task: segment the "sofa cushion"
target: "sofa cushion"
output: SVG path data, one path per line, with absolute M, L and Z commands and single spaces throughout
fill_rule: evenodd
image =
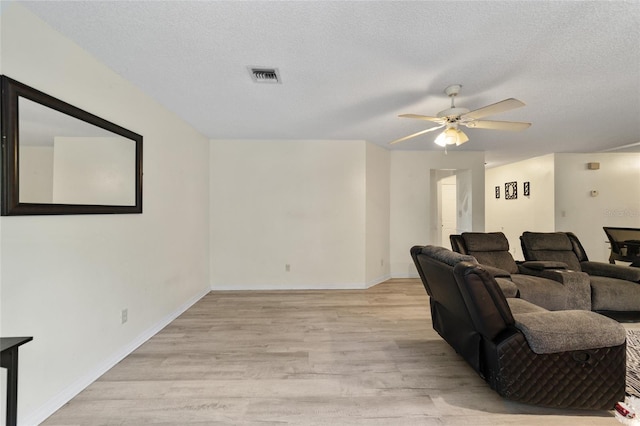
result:
M 556 310 L 577 309 L 577 306 L 572 306 L 567 287 L 558 281 L 537 276 L 533 276 L 522 274 L 513 274 L 512 280 L 518 288 L 519 292 L 519 297 L 546 309 L 556 311 Z
M 581 271 L 580 261 L 575 252 L 571 240 L 567 234 L 559 232 L 551 233 L 524 232 L 521 237 L 522 247 L 527 261 L 553 261 L 565 263 L 570 270 Z
M 485 233 L 470 233 L 461 233 L 462 240 L 463 239 L 468 253 L 476 258 L 477 262 L 481 264 L 504 270 L 511 274 L 518 273 L 518 268 L 516 263 L 509 251 L 509 244 L 505 235 L 501 232 Z
M 473 263 L 478 263 L 475 258 L 469 255 L 463 255 L 459 253 L 454 252 L 443 247 L 427 245 L 422 248 L 422 253 L 434 259 L 444 263 L 450 266 L 454 266 L 460 262 L 465 261 Z
M 632 282 L 609 277 L 593 276 L 590 276 L 592 297 L 592 310 L 599 311 L 640 311 L 640 284 Z
M 470 252 L 470 254 L 476 258 L 477 262 L 483 265 L 488 265 L 505 271 L 511 274 L 515 274 L 519 272 L 518 267 L 510 253 L 507 251 L 497 251 L 493 252 Z
M 552 260 L 566 264 L 569 270 L 578 271 L 582 271 L 581 265 L 576 255 L 572 250 L 568 251 L 556 251 L 549 250 L 545 251 L 538 251 L 536 255 L 543 260 Z
M 461 234 L 468 251 L 509 251 L 509 244 L 505 235 L 501 232 L 483 233 L 466 232 Z
M 626 337 L 625 329 L 617 321 L 590 311 L 569 310 L 565 311 L 546 312 L 514 313 L 515 326 L 523 332 L 530 347 L 536 354 L 544 354 L 618 346 L 625 343 Z
M 511 310 L 512 314 L 515 318 L 519 314 L 529 313 L 536 312 L 543 312 L 547 311 L 547 310 L 539 306 L 520 298 L 508 298 L 507 302 Z
M 582 270 L 590 275 L 603 276 L 629 281 L 636 283 L 640 283 L 640 268 L 622 265 L 605 263 L 604 262 L 584 261 L 580 263 Z
M 528 246 L 532 250 L 550 250 L 554 251 L 559 250 L 573 250 L 571 242 L 568 236 L 564 233 L 531 233 L 527 232 L 528 235 L 526 237 Z
M 563 267 L 569 270 L 578 271 L 578 272 L 582 271 L 581 265 L 573 251 L 537 250 L 539 251 L 529 251 L 529 257 L 538 261 L 553 261 L 560 265 L 560 270 Z

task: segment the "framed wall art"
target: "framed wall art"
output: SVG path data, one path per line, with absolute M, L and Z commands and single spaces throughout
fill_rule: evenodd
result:
M 513 182 L 509 182 L 505 183 L 505 199 L 517 199 L 517 182 L 515 181 Z

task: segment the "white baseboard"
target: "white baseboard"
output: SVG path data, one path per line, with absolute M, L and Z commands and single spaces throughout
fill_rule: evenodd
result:
M 281 290 L 285 291 L 300 290 L 346 290 L 365 289 L 366 287 L 365 283 L 333 283 L 311 284 L 303 284 L 299 283 L 293 284 L 289 283 L 285 285 L 277 285 L 270 283 L 246 283 L 241 285 L 227 284 L 218 284 L 212 285 L 211 290 L 214 291 L 277 291 Z
M 370 281 L 365 284 L 365 288 L 370 288 L 374 286 L 390 279 L 391 279 L 391 275 L 387 274 L 386 275 L 376 278 Z
M 366 289 L 390 279 L 391 275 L 385 275 L 363 283 L 332 283 L 312 284 L 294 283 L 296 284 L 287 283 L 289 284 L 279 286 L 269 283 L 255 283 L 238 285 L 226 284 L 216 284 L 211 287 L 211 291 L 255 291 L 298 290 L 349 290 Z
M 397 274 L 392 274 L 390 278 L 392 279 L 396 278 L 400 279 L 419 278 L 420 278 L 419 274 L 417 272 L 415 273 Z
M 207 294 L 211 291 L 208 288 L 186 302 L 177 309 L 164 317 L 151 327 L 140 334 L 132 341 L 117 351 L 99 364 L 90 372 L 81 377 L 61 392 L 33 412 L 29 413 L 19 420 L 19 426 L 31 426 L 40 424 L 88 386 L 140 346 L 156 334 Z

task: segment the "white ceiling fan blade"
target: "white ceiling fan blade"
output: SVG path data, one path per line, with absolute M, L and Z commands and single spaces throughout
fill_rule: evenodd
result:
M 461 118 L 466 118 L 477 119 L 496 114 L 501 113 L 513 109 L 525 106 L 523 102 L 518 100 L 514 98 L 510 98 L 478 109 L 477 109 L 461 115 Z
M 440 124 L 444 124 L 446 120 L 444 120 L 441 118 L 437 117 L 429 116 L 414 114 L 401 114 L 403 115 L 399 115 L 399 117 L 404 118 L 408 118 L 424 120 L 429 121 L 436 122 Z
M 485 120 L 477 120 L 467 123 L 462 123 L 467 127 L 472 128 L 497 130 L 518 131 L 524 130 L 531 126 L 531 123 L 523 122 L 496 121 Z
M 445 126 L 443 125 L 431 128 L 412 134 L 399 139 L 393 140 L 395 141 L 390 142 L 390 144 L 393 144 L 401 142 L 411 138 L 416 137 L 429 132 L 434 131 L 443 127 Z

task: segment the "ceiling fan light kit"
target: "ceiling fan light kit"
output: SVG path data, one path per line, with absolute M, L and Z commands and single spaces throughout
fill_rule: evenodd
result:
M 448 145 L 455 145 L 457 146 L 468 141 L 468 138 L 465 133 L 458 129 L 450 127 L 437 136 L 434 142 L 438 145 L 444 147 Z
M 440 125 L 389 142 L 393 144 L 445 127 L 444 131 L 437 136 L 434 142 L 439 146 L 456 145 L 461 145 L 469 140 L 466 134 L 459 129 L 460 125 L 470 128 L 497 130 L 520 131 L 529 127 L 532 123 L 520 122 L 481 120 L 478 119 L 524 106 L 525 104 L 517 99 L 511 98 L 471 111 L 468 109 L 455 106 L 454 99 L 460 92 L 462 85 L 454 84 L 445 88 L 444 93 L 451 98 L 451 107 L 440 112 L 435 117 L 415 114 L 403 114 L 399 117 L 417 119 L 434 122 Z

